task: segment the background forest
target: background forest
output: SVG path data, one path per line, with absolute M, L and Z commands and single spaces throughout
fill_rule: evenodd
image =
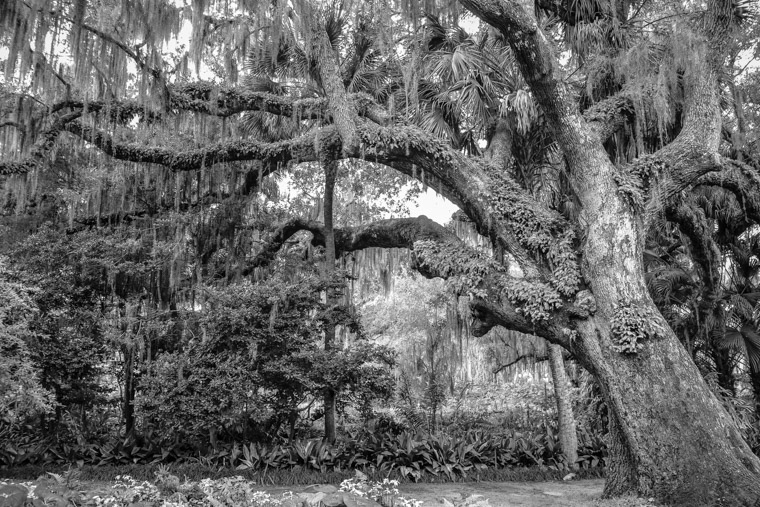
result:
M 342 119 L 331 91 L 333 75 L 365 118 L 384 117 L 431 135 L 430 143 L 488 164 L 508 150 L 507 184 L 552 209 L 561 220 L 586 221 L 545 110 L 525 80 L 505 38 L 461 9 L 414 5 L 414 15 L 381 15 L 381 6 L 297 4 L 301 18 L 276 1 L 260 7 L 259 17 L 219 4 L 204 11 L 173 3 L 101 0 L 97 2 L 10 2 L 0 7 L 0 26 L 45 27 L 45 35 L 31 41 L 18 30 L 0 32 L 0 58 L 6 70 L 0 86 L 0 144 L 5 162 L 0 171 L 0 466 L 192 463 L 209 470 L 344 472 L 356 468 L 410 479 L 488 477 L 520 466 L 561 472 L 603 466 L 608 455 L 608 408 L 598 385 L 569 352 L 536 336 L 473 320 L 469 303 L 485 295 L 471 259 L 501 262 L 510 256 L 461 211 L 443 226 L 467 246 L 469 258 L 451 256 L 440 269 L 465 275 L 442 280 L 408 249 L 371 247 L 350 251 L 336 246 L 364 223 L 404 218 L 421 194 L 437 191 L 451 198 L 438 177 L 411 162 L 408 175 L 377 161 L 405 158 L 362 151 L 362 158 L 298 158 L 320 142 L 319 127 Z M 760 454 L 760 209 L 756 173 L 708 173 L 657 214 L 646 236 L 642 262 L 649 295 L 754 453 Z M 530 9 L 565 57 L 566 86 L 583 111 L 620 90 L 626 90 L 625 123 L 603 145 L 612 162 L 621 164 L 654 151 L 679 135 L 685 113 L 684 71 L 693 47 L 671 35 L 671 18 L 688 15 L 665 1 L 624 2 L 618 11 L 603 2 L 537 2 Z M 733 11 L 740 21 L 721 77 L 722 155 L 760 171 L 760 81 L 757 16 L 749 2 L 735 2 Z M 536 297 L 534 288 L 518 285 L 514 297 L 534 323 L 561 304 Z M 621 313 L 619 353 L 637 353 L 643 340 L 639 315 Z M 551 231 L 560 246 L 546 249 L 559 266 L 571 256 L 572 230 Z M 334 68 L 311 46 L 318 23 L 335 55 Z M 243 139 L 260 140 L 266 160 L 245 160 Z M 90 116 L 64 127 L 49 119 L 52 113 Z M 17 170 L 29 156 L 46 159 L 45 169 Z M 524 242 L 543 242 L 542 229 L 518 230 Z M 577 286 L 578 272 L 557 270 L 567 285 Z M 61 133 L 73 134 L 70 144 L 45 141 Z M 619 184 L 636 199 L 635 184 L 622 178 Z M 207 148 L 222 142 L 229 161 Z M 46 46 L 69 48 L 58 59 Z M 189 148 L 186 159 L 164 154 Z M 403 152 L 402 142 L 389 138 L 386 143 Z

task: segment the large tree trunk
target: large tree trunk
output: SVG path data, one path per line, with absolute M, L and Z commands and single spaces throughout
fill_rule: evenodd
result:
M 553 380 L 555 400 L 557 405 L 559 432 L 559 440 L 564 454 L 571 469 L 576 469 L 578 456 L 577 450 L 578 446 L 576 427 L 565 371 L 564 361 L 562 357 L 562 349 L 559 345 L 549 344 L 549 360 Z
M 760 496 L 760 467 L 758 461 L 702 378 L 674 334 L 668 329 L 663 336 L 648 342 L 636 356 L 624 356 L 612 350 L 612 333 L 608 324 L 598 317 L 582 325 L 580 340 L 585 351 L 584 364 L 593 372 L 603 391 L 610 413 L 610 451 L 605 496 L 615 496 L 627 493 L 636 493 L 684 506 L 719 505 L 756 506 Z
M 591 213 L 584 253 L 583 275 L 591 284 L 598 307 L 595 316 L 578 322 L 578 337 L 574 342 L 575 355 L 596 378 L 606 399 L 610 415 L 610 458 L 605 495 L 614 496 L 630 492 L 650 496 L 678 505 L 719 505 L 756 506 L 760 500 L 760 460 L 753 454 L 728 415 L 708 387 L 685 349 L 659 313 L 649 295 L 644 280 L 641 223 L 613 187 L 604 188 L 606 178 L 599 177 L 595 197 L 587 200 Z M 629 332 L 642 333 L 635 353 L 620 352 L 618 348 Z

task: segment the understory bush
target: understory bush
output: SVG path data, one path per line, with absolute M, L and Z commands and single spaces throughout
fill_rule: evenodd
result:
M 121 441 L 104 444 L 58 445 L 44 441 L 33 441 L 29 445 L 7 442 L 0 449 L 0 468 L 8 468 L 29 465 L 51 465 L 72 464 L 93 466 L 171 463 L 196 463 L 208 469 L 222 468 L 258 472 L 273 470 L 314 471 L 324 473 L 356 470 L 392 472 L 407 480 L 418 480 L 425 476 L 441 477 L 450 480 L 476 476 L 487 469 L 538 467 L 544 469 L 565 470 L 570 467 L 558 449 L 556 429 L 547 424 L 541 430 L 530 433 L 512 431 L 501 434 L 472 430 L 456 436 L 423 434 L 405 431 L 398 434 L 363 432 L 352 435 L 331 445 L 318 440 L 308 440 L 269 444 L 233 444 L 204 455 L 188 456 L 180 446 L 139 445 Z M 601 438 L 582 436 L 579 463 L 582 468 L 603 466 L 607 450 Z

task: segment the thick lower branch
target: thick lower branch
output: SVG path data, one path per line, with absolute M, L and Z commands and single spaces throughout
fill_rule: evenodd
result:
M 0 176 L 29 173 L 46 162 L 46 159 L 55 145 L 60 132 L 65 129 L 69 123 L 78 119 L 82 115 L 81 111 L 74 111 L 74 112 L 64 115 L 55 119 L 49 127 L 43 131 L 31 149 L 30 154 L 22 160 L 0 162 Z
M 712 186 L 719 187 L 734 194 L 747 218 L 756 224 L 760 224 L 760 174 L 753 168 L 745 164 L 735 161 L 726 161 L 726 168 L 720 171 L 711 172 L 703 175 L 696 181 L 696 185 Z
M 502 267 L 490 260 L 486 259 L 468 247 L 450 230 L 425 217 L 415 218 L 393 219 L 383 220 L 361 226 L 335 230 L 336 252 L 349 252 L 373 247 L 382 248 L 408 248 L 412 250 L 415 268 L 426 277 L 438 277 L 457 280 L 459 284 L 469 285 L 468 289 L 489 298 L 476 297 L 472 304 L 475 334 L 480 336 L 496 325 L 544 338 L 569 348 L 569 316 L 558 299 L 552 304 L 554 309 L 543 318 L 537 317 L 531 300 L 526 300 L 524 310 L 519 301 L 512 303 L 510 285 L 527 282 L 507 276 Z M 297 232 L 304 230 L 313 233 L 312 243 L 316 246 L 324 246 L 325 235 L 323 226 L 317 222 L 295 219 L 287 222 L 277 229 L 263 249 L 242 271 L 248 275 L 253 269 L 271 262 L 282 245 Z M 450 258 L 453 251 L 459 252 L 460 260 Z
M 567 320 L 563 318 L 549 320 L 538 323 L 533 322 L 517 312 L 515 308 L 508 305 L 497 305 L 489 301 L 477 298 L 470 302 L 471 314 L 474 320 L 471 324 L 471 331 L 475 337 L 483 336 L 493 328 L 499 326 L 526 334 L 538 336 L 571 350 L 571 344 L 569 338 L 569 328 L 558 323 L 561 322 L 567 325 Z
M 314 243 L 324 243 L 324 232 L 323 224 L 319 222 L 297 218 L 288 221 L 276 229 L 260 252 L 250 261 L 246 265 L 242 272 L 243 277 L 251 274 L 256 268 L 265 266 L 272 262 L 283 245 L 295 234 L 300 231 L 307 231 L 312 233 Z
M 118 160 L 162 165 L 173 171 L 192 171 L 222 163 L 259 160 L 265 164 L 265 176 L 278 167 L 292 161 L 314 161 L 316 158 L 314 153 L 313 136 L 305 136 L 291 140 L 272 143 L 266 143 L 254 141 L 242 141 L 221 143 L 206 147 L 180 152 L 162 147 L 117 143 L 111 135 L 78 122 L 71 122 L 66 127 L 67 131 L 94 145 L 106 154 Z
M 722 258 L 720 250 L 713 239 L 713 224 L 707 221 L 702 209 L 682 199 L 681 202 L 672 204 L 665 208 L 665 215 L 668 220 L 677 224 L 680 230 L 689 238 L 691 245 L 690 251 L 693 259 L 700 267 L 702 271 L 702 276 L 706 289 L 710 292 L 715 291 L 720 280 L 720 273 Z
M 626 169 L 639 178 L 646 197 L 644 216 L 646 227 L 649 227 L 667 203 L 676 197 L 678 193 L 684 190 L 709 173 L 722 173 L 736 166 L 736 162 L 721 156 L 715 151 L 700 147 L 700 140 L 694 139 L 678 139 L 655 154 L 638 159 Z
M 357 122 L 358 145 L 345 149 L 335 126 L 327 126 L 295 139 L 273 143 L 250 141 L 225 142 L 186 151 L 177 151 L 159 146 L 119 142 L 108 132 L 90 127 L 81 121 L 71 121 L 63 127 L 113 158 L 124 161 L 162 165 L 173 171 L 194 171 L 222 163 L 257 160 L 263 162 L 262 177 L 291 162 L 308 162 L 317 160 L 316 148 L 333 152 L 340 158 L 358 158 L 390 166 L 422 182 L 436 184 L 438 190 L 461 207 L 477 226 L 480 233 L 489 237 L 500 251 L 507 252 L 516 260 L 526 278 L 543 283 L 561 281 L 564 285 L 555 285 L 563 295 L 570 296 L 577 288 L 579 268 L 572 252 L 572 228 L 562 216 L 541 204 L 509 177 L 489 170 L 485 161 L 470 159 L 428 133 L 411 126 L 380 127 L 368 121 Z M 0 164 L 0 173 L 24 172 L 30 164 L 23 162 Z M 54 141 L 59 130 L 53 130 L 50 138 Z

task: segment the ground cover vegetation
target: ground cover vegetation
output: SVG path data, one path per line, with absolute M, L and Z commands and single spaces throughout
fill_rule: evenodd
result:
M 755 505 L 760 497 L 760 364 L 758 242 L 757 50 L 757 6 L 737 0 L 609 2 L 605 1 L 315 2 L 74 0 L 11 0 L 0 5 L 0 47 L 5 71 L 0 87 L 3 256 L 0 260 L 0 393 L 3 466 L 67 463 L 95 465 L 182 461 L 265 473 L 272 469 L 340 473 L 355 468 L 415 480 L 428 476 L 455 479 L 522 465 L 557 471 L 606 464 L 606 497 L 632 493 L 678 505 Z M 431 187 L 460 208 L 446 228 L 424 217 L 408 218 L 408 199 Z
M 397 481 L 386 479 L 380 482 L 371 481 L 359 471 L 354 477 L 341 481 L 340 487 L 330 486 L 312 486 L 298 493 L 288 492 L 273 494 L 259 489 L 241 477 L 229 477 L 217 480 L 207 479 L 196 481 L 183 480 L 164 469 L 159 471 L 153 481 L 139 481 L 127 475 L 117 476 L 113 485 L 94 491 L 81 491 L 82 485 L 75 476 L 51 474 L 46 478 L 21 484 L 0 482 L 0 492 L 7 498 L 14 498 L 20 506 L 28 502 L 32 505 L 63 505 L 110 506 L 157 505 L 164 507 L 203 506 L 209 505 L 227 507 L 249 506 L 254 507 L 304 507 L 326 505 L 338 507 L 358 506 L 367 507 L 380 506 L 421 507 L 421 502 L 408 499 L 400 495 Z M 483 507 L 490 505 L 487 500 L 468 499 L 457 504 L 462 506 Z

